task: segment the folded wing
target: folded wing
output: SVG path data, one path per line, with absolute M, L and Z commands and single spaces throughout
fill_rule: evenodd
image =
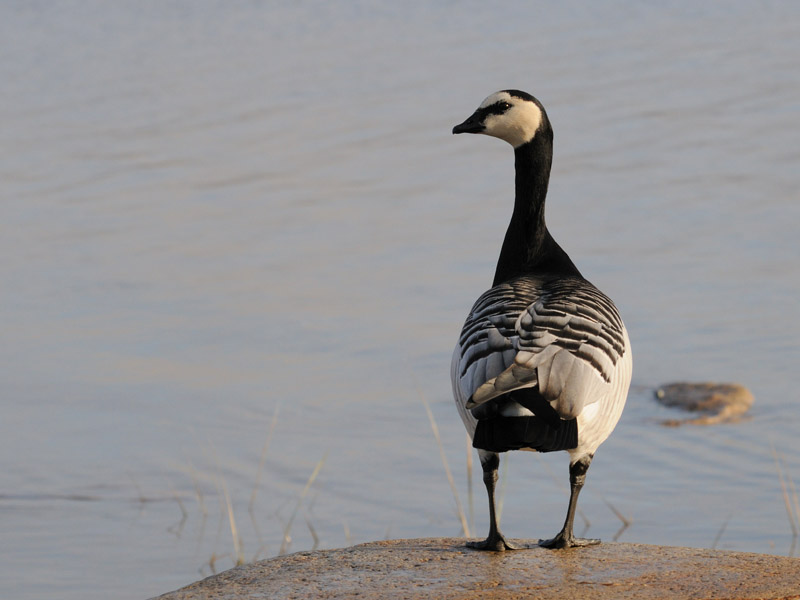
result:
M 465 324 L 460 341 L 460 359 L 454 373 L 467 409 L 474 409 L 492 400 L 503 401 L 502 397 L 518 389 L 535 387 L 563 419 L 574 418 L 588 405 L 602 398 L 606 392 L 619 359 L 625 351 L 624 330 L 619 314 L 610 299 L 585 280 L 578 278 L 533 280 L 525 278 L 496 286 L 479 298 Z

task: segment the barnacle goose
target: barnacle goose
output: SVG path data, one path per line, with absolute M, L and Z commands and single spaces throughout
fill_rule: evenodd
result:
M 486 540 L 467 543 L 473 549 L 499 551 L 516 548 L 503 537 L 496 520 L 494 493 L 498 475 L 499 453 L 515 449 L 544 452 L 564 450 L 570 454 L 569 473 L 571 492 L 564 528 L 553 538 L 538 543 L 547 548 L 561 548 L 597 544 L 601 540 L 576 538 L 572 530 L 577 500 L 595 451 L 614 429 L 625 404 L 632 371 L 631 348 L 626 330 L 613 302 L 583 277 L 564 250 L 555 241 L 545 225 L 544 209 L 552 158 L 553 131 L 543 105 L 530 94 L 517 90 L 506 90 L 490 95 L 468 119 L 453 128 L 453 133 L 478 133 L 497 137 L 513 145 L 515 154 L 515 204 L 496 268 L 493 286 L 478 298 L 467 317 L 453 355 L 451 373 L 454 397 L 461 417 L 479 453 L 489 502 L 490 528 Z

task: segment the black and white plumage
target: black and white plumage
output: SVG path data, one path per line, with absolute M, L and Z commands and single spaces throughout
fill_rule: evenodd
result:
M 456 406 L 480 456 L 489 499 L 490 531 L 486 540 L 468 543 L 472 548 L 499 551 L 515 548 L 501 534 L 496 521 L 494 495 L 500 452 L 511 450 L 551 451 L 564 450 L 570 454 L 571 497 L 564 526 L 554 539 L 539 541 L 544 547 L 559 548 L 600 543 L 573 537 L 573 521 L 578 496 L 594 452 L 613 430 L 623 410 L 631 378 L 632 364 L 630 345 L 625 327 L 613 302 L 585 278 L 549 233 L 544 220 L 544 207 L 552 159 L 553 132 L 544 108 L 532 95 L 516 90 L 506 90 L 490 95 L 468 119 L 453 129 L 453 133 L 482 133 L 508 141 L 515 149 L 515 205 L 500 254 L 493 284 L 474 304 L 466 320 L 452 358 L 451 375 Z

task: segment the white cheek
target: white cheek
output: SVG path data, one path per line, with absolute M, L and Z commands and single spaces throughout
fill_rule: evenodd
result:
M 533 139 L 541 123 L 542 117 L 541 111 L 534 103 L 524 102 L 515 106 L 502 115 L 490 115 L 483 121 L 486 128 L 483 133 L 505 140 L 515 148 Z

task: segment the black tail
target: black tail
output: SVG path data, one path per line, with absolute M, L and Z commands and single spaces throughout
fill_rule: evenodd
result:
M 526 448 L 534 449 L 540 452 L 547 452 L 572 449 L 577 447 L 578 439 L 577 419 L 563 420 L 557 423 L 550 423 L 536 416 L 506 417 L 499 416 L 494 418 L 479 420 L 473 439 L 473 447 L 493 452 L 501 452 Z

